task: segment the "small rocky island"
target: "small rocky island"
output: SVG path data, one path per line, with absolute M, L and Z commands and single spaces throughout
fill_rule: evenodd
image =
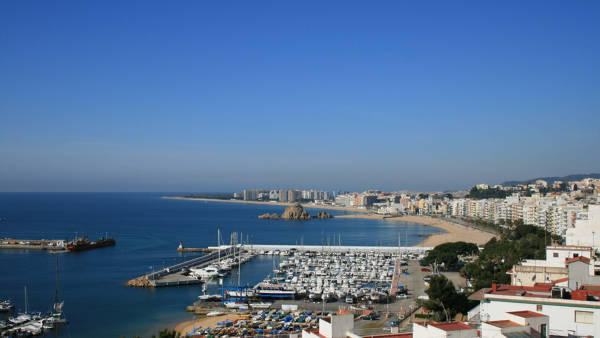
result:
M 314 216 L 310 215 L 302 206 L 301 204 L 297 204 L 286 208 L 282 215 L 279 215 L 275 213 L 271 214 L 268 213 L 258 216 L 259 219 L 282 220 L 308 220 L 316 218 L 317 219 L 328 219 L 333 217 L 330 213 L 323 211 L 319 212 Z

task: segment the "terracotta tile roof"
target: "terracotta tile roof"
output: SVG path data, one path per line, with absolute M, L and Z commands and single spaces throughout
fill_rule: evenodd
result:
M 340 315 L 346 315 L 353 314 L 348 311 L 344 309 L 341 309 L 335 314 Z
M 484 295 L 490 291 L 491 291 L 491 288 L 483 288 L 479 290 L 470 295 L 468 298 L 472 300 L 482 300 L 484 299 Z
M 489 321 L 484 323 L 486 323 L 500 328 L 515 327 L 522 327 L 523 325 L 517 323 L 509 320 L 499 320 L 495 321 Z
M 525 310 L 524 311 L 520 311 L 508 312 L 510 314 L 521 317 L 525 318 L 540 317 L 547 317 L 546 315 L 531 311 Z
M 429 325 L 431 325 L 439 329 L 446 331 L 471 330 L 475 329 L 469 325 L 465 324 L 461 322 L 448 322 L 440 323 L 436 322 L 434 323 L 429 323 Z
M 568 264 L 578 261 L 581 261 L 587 264 L 591 263 L 590 262 L 590 259 L 586 257 L 580 256 L 579 257 L 571 258 L 572 259 L 567 259 L 566 262 Z
M 535 297 L 542 298 L 551 298 L 551 290 L 553 285 L 549 283 L 545 283 L 532 286 L 524 286 L 506 285 L 498 284 L 495 291 L 490 288 L 485 288 L 478 291 L 472 294 L 468 299 L 476 300 L 480 300 L 484 299 L 484 295 L 487 294 L 513 296 Z
M 582 285 L 580 289 L 582 290 L 586 290 L 598 292 L 600 291 L 600 285 L 595 285 L 585 284 L 583 285 Z
M 480 300 L 491 299 L 495 298 L 487 296 L 508 296 L 523 300 L 529 297 L 534 298 L 538 298 L 540 302 L 561 303 L 573 301 L 587 301 L 594 302 L 594 307 L 600 307 L 600 302 L 598 302 L 596 297 L 600 298 L 600 288 L 597 286 L 586 286 L 590 289 L 580 289 L 571 291 L 571 299 L 552 299 L 551 288 L 545 284 L 532 287 L 517 286 L 509 285 L 497 285 L 496 290 L 488 288 L 482 289 L 476 292 L 468 298 L 472 300 Z M 596 298 L 591 300 L 590 297 Z

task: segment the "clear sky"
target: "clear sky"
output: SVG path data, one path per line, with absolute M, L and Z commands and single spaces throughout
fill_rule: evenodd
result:
M 76 1 L 0 1 L 0 191 L 237 191 L 244 188 L 287 187 L 361 190 L 366 188 L 436 190 L 467 188 L 477 183 L 600 171 L 600 1 L 219 1 Z

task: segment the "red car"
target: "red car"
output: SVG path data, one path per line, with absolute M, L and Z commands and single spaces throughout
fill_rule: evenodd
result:
M 430 272 L 432 271 L 428 268 L 423 267 L 422 269 L 421 267 L 421 271 L 424 272 Z

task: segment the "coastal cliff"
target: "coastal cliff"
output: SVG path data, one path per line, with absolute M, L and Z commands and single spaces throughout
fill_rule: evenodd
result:
M 286 220 L 309 220 L 314 218 L 321 219 L 328 219 L 333 217 L 330 213 L 323 211 L 319 212 L 314 216 L 310 215 L 300 204 L 298 204 L 286 208 L 282 215 L 272 214 L 267 213 L 262 215 L 258 216 L 259 219 L 264 219 L 277 220 L 281 219 Z

